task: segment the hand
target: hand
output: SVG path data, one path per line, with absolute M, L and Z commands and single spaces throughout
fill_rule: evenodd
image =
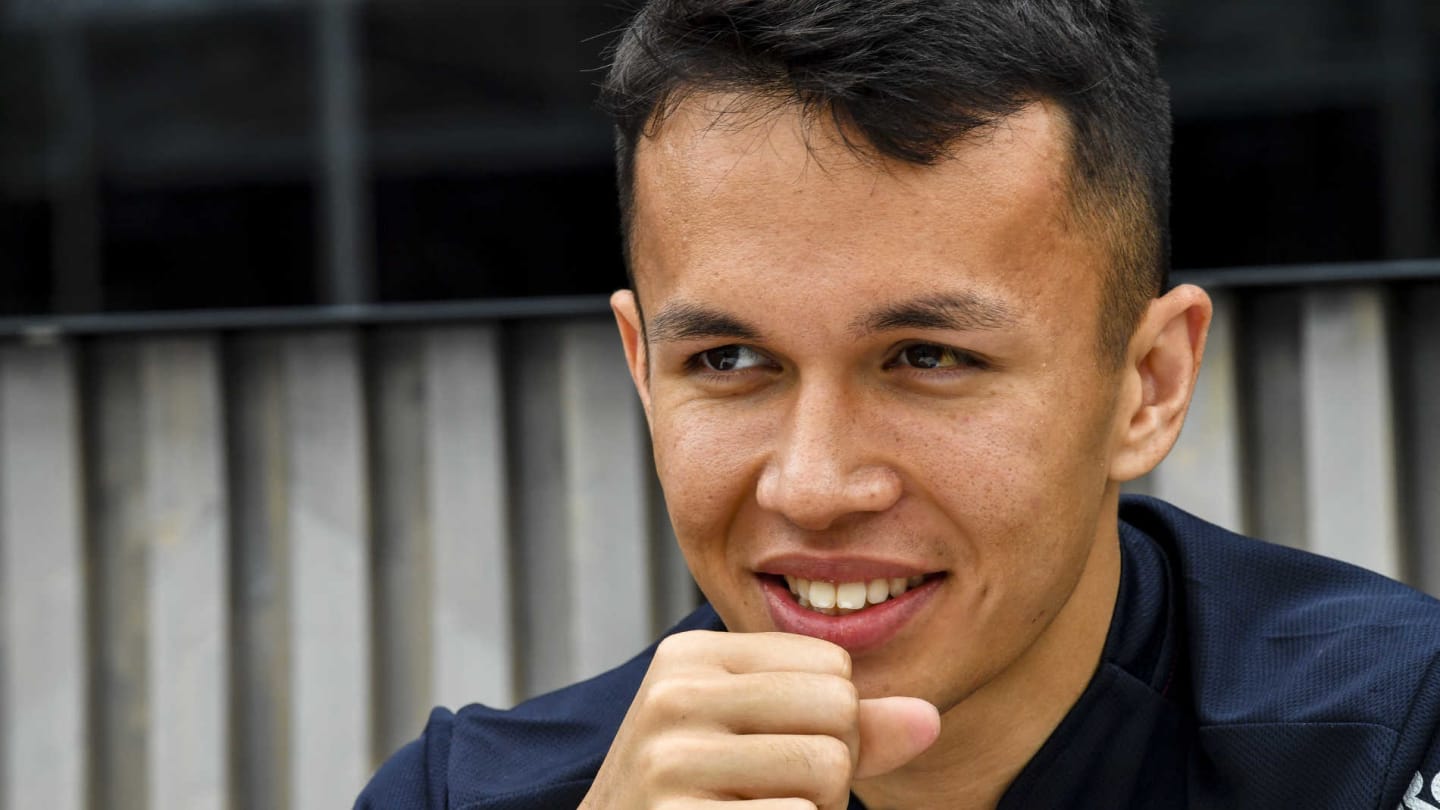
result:
M 860 700 L 851 680 L 851 661 L 845 649 L 818 639 L 782 633 L 722 633 L 695 631 L 667 637 L 661 644 L 582 807 L 586 810 L 606 810 L 703 808 L 719 802 L 742 801 L 752 810 L 845 810 L 852 780 L 874 777 L 900 767 L 928 748 L 939 734 L 939 712 L 922 699 L 899 697 Z

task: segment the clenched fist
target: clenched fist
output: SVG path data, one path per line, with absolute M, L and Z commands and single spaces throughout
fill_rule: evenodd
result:
M 845 810 L 852 781 L 877 776 L 904 765 L 931 745 L 939 734 L 939 712 L 926 701 L 905 696 L 860 700 L 851 680 L 851 659 L 845 649 L 818 639 L 781 633 L 724 633 L 697 631 L 673 635 L 662 642 L 583 805 L 584 810 L 681 809 L 710 807 L 719 802 L 745 802 L 745 808 L 772 810 Z

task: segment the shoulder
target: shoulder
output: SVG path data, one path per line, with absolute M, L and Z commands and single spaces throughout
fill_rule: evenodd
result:
M 1189 696 L 1206 777 L 1192 785 L 1198 797 L 1216 798 L 1215 807 L 1309 806 L 1332 807 L 1392 806 L 1440 768 L 1440 602 L 1391 579 L 1338 561 L 1236 535 L 1153 499 L 1127 499 L 1121 509 L 1122 520 L 1158 543 L 1171 561 L 1175 610 L 1181 612 Z
M 453 713 L 437 708 L 420 738 L 401 749 L 380 768 L 356 804 L 356 810 L 490 810 L 576 806 L 586 793 L 649 666 L 656 645 L 652 645 L 621 666 L 574 685 L 530 699 L 507 711 L 473 703 Z M 712 609 L 704 605 L 664 635 L 695 629 L 723 629 Z
M 1440 656 L 1440 601 L 1378 574 L 1325 557 L 1239 536 L 1155 499 L 1125 499 L 1121 519 L 1159 542 L 1171 559 L 1188 643 L 1193 683 L 1203 723 L 1252 722 L 1369 722 L 1398 731 Z
M 357 800 L 354 810 L 430 810 L 446 806 L 444 773 L 436 773 L 433 764 L 447 762 L 454 716 L 444 708 L 436 708 L 432 712 L 421 737 L 411 742 L 392 755 L 374 775 Z

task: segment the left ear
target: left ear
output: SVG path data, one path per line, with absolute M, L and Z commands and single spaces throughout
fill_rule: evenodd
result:
M 1109 475 L 1115 481 L 1133 480 L 1151 471 L 1168 453 L 1179 435 L 1195 387 L 1212 313 L 1212 301 L 1202 289 L 1193 285 L 1179 285 L 1150 303 L 1131 340 L 1122 376 Z
M 651 403 L 649 386 L 648 353 L 644 338 L 644 330 L 637 295 L 633 290 L 621 289 L 612 294 L 610 304 L 615 317 L 628 367 L 648 423 L 651 417 Z

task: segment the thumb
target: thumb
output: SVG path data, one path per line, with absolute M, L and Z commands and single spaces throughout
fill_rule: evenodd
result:
M 878 776 L 903 766 L 931 746 L 938 737 L 940 730 L 939 710 L 923 699 L 907 697 L 886 697 L 860 700 L 858 726 L 860 742 L 858 760 L 854 775 L 857 780 Z

